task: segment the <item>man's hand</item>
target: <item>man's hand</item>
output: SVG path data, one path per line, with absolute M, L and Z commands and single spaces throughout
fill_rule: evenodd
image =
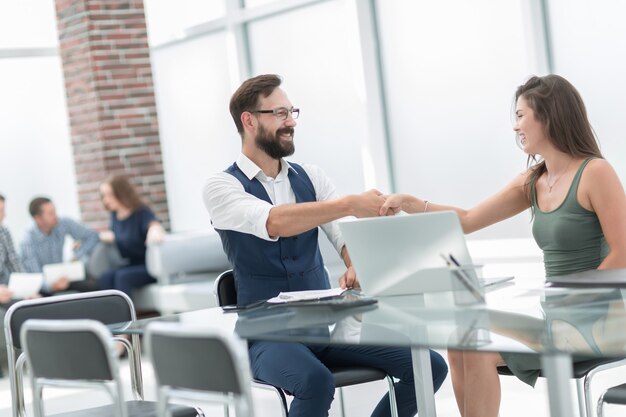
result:
M 0 303 L 4 303 L 3 304 L 8 302 L 12 300 L 13 295 L 12 291 L 5 285 L 0 285 Z
M 54 292 L 66 290 L 69 287 L 70 281 L 66 276 L 60 278 L 51 285 L 50 287 Z
M 110 244 L 114 242 L 115 241 L 115 237 L 114 233 L 110 230 L 106 230 L 99 233 L 99 238 L 103 243 Z
M 379 215 L 384 216 L 392 216 L 402 211 L 402 205 L 404 201 L 404 195 L 400 194 L 393 194 L 382 197 L 385 199 L 384 203 L 380 209 Z
M 373 189 L 366 192 L 352 196 L 352 207 L 354 216 L 361 218 L 364 217 L 373 217 L 378 216 L 382 206 L 385 202 L 381 192 L 375 189 Z
M 360 288 L 360 285 L 358 281 L 354 267 L 350 266 L 342 276 L 340 277 L 339 282 L 340 287 L 344 289 L 355 288 Z

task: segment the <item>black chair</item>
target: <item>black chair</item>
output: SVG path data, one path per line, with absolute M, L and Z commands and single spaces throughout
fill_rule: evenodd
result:
M 577 392 L 577 397 L 580 415 L 582 417 L 593 417 L 591 385 L 592 378 L 599 372 L 617 367 L 626 365 L 626 359 L 621 359 L 601 358 L 573 363 L 572 373 L 576 382 Z M 507 366 L 498 366 L 498 373 L 501 375 L 514 375 Z M 538 376 L 544 376 L 542 372 Z
M 335 387 L 339 389 L 339 399 L 342 416 L 345 416 L 345 410 L 342 387 L 377 381 L 384 379 L 388 381 L 391 412 L 392 417 L 398 417 L 397 406 L 395 395 L 395 389 L 393 383 L 393 378 L 380 369 L 362 366 L 348 366 L 344 367 L 334 367 L 330 368 L 335 381 Z M 214 284 L 214 293 L 220 306 L 237 305 L 237 294 L 235 278 L 234 274 L 232 270 L 227 270 L 217 277 Z M 257 379 L 254 380 L 258 387 L 275 390 L 281 401 L 283 409 L 283 416 L 287 417 L 288 409 L 285 393 L 281 388 L 273 386 Z M 327 276 L 330 274 L 326 271 Z
M 21 342 L 30 371 L 33 396 L 33 406 L 35 417 L 44 417 L 43 390 L 46 386 L 58 388 L 100 388 L 109 394 L 113 404 L 55 414 L 56 417 L 157 417 L 157 403 L 148 401 L 123 401 L 123 390 L 119 373 L 119 365 L 112 334 L 104 324 L 93 320 L 51 320 L 29 319 L 21 327 Z M 199 414 L 196 408 L 180 406 L 171 406 L 168 411 L 172 417 L 194 417 Z
M 207 401 L 224 403 L 227 415 L 230 405 L 234 406 L 237 417 L 254 417 L 254 410 L 251 393 L 251 380 L 248 354 L 245 342 L 234 335 L 213 329 L 186 328 L 177 323 L 157 323 L 150 324 L 146 330 L 146 342 L 149 355 L 152 360 L 157 383 L 160 417 L 166 417 L 166 408 L 172 399 L 188 402 Z
M 25 417 L 23 381 L 25 358 L 20 340 L 20 333 L 23 323 L 30 319 L 54 319 L 58 320 L 73 319 L 91 319 L 106 324 L 111 324 L 136 320 L 135 310 L 131 300 L 126 294 L 116 290 L 100 291 L 56 296 L 31 300 L 23 300 L 11 306 L 5 316 L 4 330 L 6 338 L 12 401 L 12 417 Z M 137 399 L 143 399 L 143 393 L 139 341 L 138 335 L 132 335 L 129 340 L 122 338 L 114 338 L 125 346 L 129 355 L 132 389 Z
M 597 408 L 597 417 L 603 417 L 604 413 L 604 404 L 626 405 L 626 383 L 608 389 L 601 395 L 598 401 Z

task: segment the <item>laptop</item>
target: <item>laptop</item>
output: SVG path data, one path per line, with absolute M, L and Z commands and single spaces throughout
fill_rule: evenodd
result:
M 362 289 L 367 295 L 401 295 L 453 290 L 458 289 L 460 280 L 465 285 L 482 289 L 510 280 L 514 277 L 498 277 L 480 282 L 467 248 L 465 239 L 457 213 L 450 211 L 419 214 L 345 220 L 340 222 L 339 226 L 344 238 Z M 450 256 L 461 265 L 451 269 L 448 265 Z

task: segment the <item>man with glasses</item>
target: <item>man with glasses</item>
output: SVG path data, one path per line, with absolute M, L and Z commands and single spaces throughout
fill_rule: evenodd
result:
M 324 231 L 345 262 L 348 271 L 339 279 L 342 287 L 358 287 L 356 275 L 335 220 L 350 215 L 361 217 L 376 216 L 383 202 L 380 191 L 372 190 L 361 194 L 338 197 L 330 179 L 317 166 L 296 164 L 283 159 L 294 153 L 294 131 L 300 111 L 293 106 L 280 86 L 281 80 L 277 75 L 261 75 L 245 81 L 231 97 L 230 111 L 242 140 L 242 151 L 236 162 L 224 171 L 209 178 L 203 191 L 203 199 L 215 228 L 220 235 L 224 249 L 234 268 L 237 288 L 237 302 L 241 305 L 273 297 L 282 291 L 326 289 L 329 285 L 318 245 L 318 226 Z M 294 397 L 289 416 L 327 416 L 334 394 L 334 379 L 325 364 L 363 365 L 378 368 L 397 378 L 396 391 L 399 416 L 413 416 L 417 411 L 410 349 L 352 346 L 342 347 L 251 341 L 249 351 L 253 376 L 292 393 Z M 440 355 L 430 352 L 435 390 L 439 388 L 447 374 L 447 367 Z M 372 416 L 390 416 L 389 400 L 386 395 L 378 404 Z

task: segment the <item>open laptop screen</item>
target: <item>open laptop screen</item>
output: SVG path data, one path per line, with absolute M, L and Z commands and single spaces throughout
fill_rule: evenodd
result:
M 363 291 L 370 295 L 402 295 L 456 289 L 458 283 L 451 278 L 450 271 L 441 255 L 452 255 L 462 266 L 471 266 L 472 264 L 458 216 L 452 211 L 349 220 L 341 221 L 339 225 Z M 478 286 L 477 277 L 472 267 L 465 270 L 472 281 Z

